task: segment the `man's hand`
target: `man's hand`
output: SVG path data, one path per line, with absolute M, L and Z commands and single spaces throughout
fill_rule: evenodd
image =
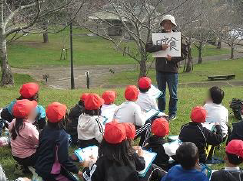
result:
M 168 44 L 163 44 L 162 46 L 162 50 L 165 50 L 170 47 L 169 46 Z
M 172 57 L 171 56 L 167 54 L 166 60 L 167 59 L 169 61 L 173 60 L 172 59 Z

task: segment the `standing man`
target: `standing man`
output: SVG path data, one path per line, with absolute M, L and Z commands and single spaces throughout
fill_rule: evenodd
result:
M 169 120 L 174 120 L 176 119 L 177 109 L 177 103 L 178 99 L 177 97 L 178 75 L 178 71 L 179 67 L 178 63 L 184 59 L 185 59 L 186 53 L 186 49 L 184 45 L 182 45 L 182 56 L 180 57 L 172 57 L 168 54 L 167 57 L 157 57 L 156 60 L 156 74 L 157 84 L 160 91 L 162 91 L 162 95 L 161 96 L 158 100 L 158 105 L 159 109 L 161 112 L 165 112 L 166 104 L 166 82 L 168 85 L 170 95 L 169 108 Z M 162 20 L 160 24 L 162 28 L 161 33 L 170 33 L 174 31 L 173 29 L 177 26 L 175 20 L 174 16 L 170 15 L 165 15 Z M 146 45 L 146 51 L 150 53 L 151 53 L 163 50 L 165 51 L 170 46 L 167 44 L 157 45 L 153 45 L 152 41 Z

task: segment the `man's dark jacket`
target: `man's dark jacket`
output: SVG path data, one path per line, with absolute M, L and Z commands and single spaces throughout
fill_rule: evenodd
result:
M 178 73 L 179 66 L 178 63 L 186 58 L 187 54 L 187 52 L 186 45 L 182 43 L 181 48 L 181 57 L 172 57 L 172 60 L 170 61 L 163 57 L 157 57 L 156 59 L 156 63 L 155 68 L 156 66 L 156 71 L 167 73 Z M 146 51 L 150 53 L 155 53 L 153 52 L 161 51 L 162 49 L 162 45 L 153 45 L 152 39 L 151 41 L 146 44 Z M 163 31 L 162 29 L 161 33 L 165 33 L 164 29 Z

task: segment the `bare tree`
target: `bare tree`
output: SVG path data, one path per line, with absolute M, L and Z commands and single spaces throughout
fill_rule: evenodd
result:
M 74 3 L 77 3 L 79 1 L 69 0 L 21 0 L 17 1 L 13 0 L 0 0 L 0 56 L 2 76 L 1 81 L 1 85 L 14 85 L 14 80 L 11 68 L 8 62 L 7 49 L 7 40 L 13 40 L 18 38 L 22 35 L 36 30 L 39 26 L 36 26 L 40 21 L 55 17 L 55 15 L 60 15 L 61 11 L 64 15 L 67 11 L 66 8 Z
M 147 71 L 147 64 L 149 57 L 145 47 L 148 42 L 151 41 L 151 34 L 158 31 L 160 22 L 163 15 L 171 12 L 179 8 L 183 4 L 189 0 L 184 0 L 179 2 L 173 6 L 166 6 L 166 0 L 107 0 L 105 5 L 97 7 L 93 10 L 91 5 L 88 9 L 91 10 L 81 17 L 87 17 L 86 21 L 84 20 L 79 20 L 80 25 L 86 28 L 93 33 L 106 39 L 110 41 L 114 44 L 116 49 L 122 52 L 134 60 L 139 64 L 140 70 L 139 77 L 146 75 Z

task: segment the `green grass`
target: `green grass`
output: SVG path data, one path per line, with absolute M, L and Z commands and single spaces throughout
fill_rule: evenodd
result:
M 180 68 L 179 74 L 179 82 L 181 83 L 196 82 L 203 82 L 207 81 L 207 76 L 214 75 L 215 75 L 236 74 L 235 80 L 243 80 L 243 70 L 242 72 L 243 64 L 243 59 L 237 59 L 235 60 L 216 61 L 210 62 L 206 62 L 203 64 L 198 65 L 198 64 L 194 65 L 194 70 L 190 73 L 183 73 L 183 68 L 184 67 Z M 136 84 L 136 82 L 139 72 L 137 71 L 123 71 L 125 72 L 116 73 L 111 77 L 107 77 L 107 80 L 108 78 L 107 84 L 112 85 L 123 84 L 121 85 L 130 84 Z M 153 82 L 156 82 L 155 77 L 156 77 L 156 73 L 154 69 L 151 69 L 148 74 L 148 76 L 152 78 Z
M 64 46 L 69 49 L 69 30 L 67 29 L 57 34 L 49 34 L 49 41 L 51 42 L 45 44 L 43 43 L 42 34 L 29 34 L 25 36 L 8 46 L 8 53 L 10 65 L 14 67 L 23 68 L 28 68 L 34 66 L 49 66 L 53 65 L 58 66 L 64 66 L 69 65 L 69 58 L 66 60 L 60 60 L 61 51 Z M 114 49 L 114 45 L 110 42 L 99 37 L 91 37 L 85 36 L 88 32 L 82 29 L 74 28 L 73 44 L 74 46 L 74 65 L 107 65 L 130 64 L 135 64 L 136 62 L 132 59 L 127 56 L 123 56 L 122 53 Z M 203 56 L 209 56 L 213 55 L 226 54 L 230 51 L 226 49 L 217 50 L 215 46 L 207 45 L 203 51 Z M 198 52 L 195 47 L 192 50 L 193 56 L 197 56 Z M 129 42 L 130 50 L 133 50 L 135 47 L 134 43 Z M 68 52 L 68 57 L 70 56 Z
M 192 107 L 202 104 L 206 96 L 207 88 L 179 88 L 178 93 L 179 100 L 178 105 L 178 119 L 170 124 L 170 134 L 175 135 L 179 133 L 181 126 L 189 121 L 189 117 Z M 40 103 L 45 107 L 50 103 L 54 101 L 58 101 L 66 104 L 70 109 L 78 101 L 79 97 L 82 92 L 87 92 L 84 89 L 80 90 L 56 90 L 48 88 L 41 84 L 40 97 Z M 0 96 L 0 108 L 8 104 L 14 99 L 19 96 L 18 90 L 21 84 L 30 81 L 34 81 L 31 77 L 24 75 L 15 74 L 16 87 L 12 88 L 0 88 L 1 93 Z M 13 174 L 14 170 L 14 161 L 12 158 L 11 153 L 9 148 L 0 148 L 0 162 L 5 170 L 7 175 L 11 179 L 18 177 Z M 225 94 L 224 105 L 229 108 L 228 102 L 234 97 L 242 98 L 242 87 L 224 87 Z M 124 88 L 117 89 L 118 95 L 116 102 L 118 105 L 124 101 L 123 94 Z M 223 158 L 224 152 L 224 148 L 223 148 L 216 152 L 216 155 Z M 100 94 L 105 90 L 103 89 L 94 89 L 90 91 Z M 213 167 L 213 169 L 219 169 L 223 167 L 223 165 L 218 165 Z M 230 116 L 230 123 L 234 120 L 232 116 Z

